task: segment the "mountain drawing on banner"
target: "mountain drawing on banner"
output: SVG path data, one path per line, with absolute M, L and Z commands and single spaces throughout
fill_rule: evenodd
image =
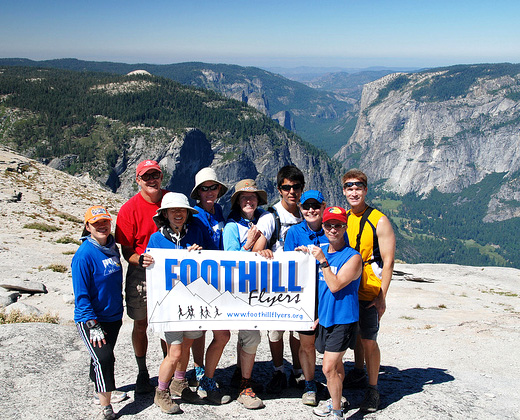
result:
M 272 307 L 270 302 L 250 304 L 246 301 L 232 294 L 228 291 L 221 292 L 211 285 L 206 282 L 203 278 L 200 278 L 186 286 L 182 282 L 177 281 L 171 290 L 167 291 L 162 299 L 156 299 L 156 304 L 152 311 L 149 323 L 170 321 L 175 322 L 186 318 L 187 311 L 192 311 L 193 317 L 188 319 L 203 319 L 202 312 L 213 314 L 218 312 L 217 309 L 227 308 L 231 308 L 235 311 L 250 311 L 261 308 L 267 311 Z M 283 308 L 305 314 L 305 319 L 313 319 L 296 303 L 290 303 L 282 302 L 277 304 L 278 309 L 282 306 Z M 187 305 L 181 305 L 185 301 Z M 254 300 L 258 303 L 258 298 Z

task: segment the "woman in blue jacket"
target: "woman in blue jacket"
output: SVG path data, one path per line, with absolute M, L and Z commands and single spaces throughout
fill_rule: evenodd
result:
M 74 318 L 78 331 L 86 346 L 91 357 L 90 372 L 90 378 L 95 384 L 95 388 L 103 411 L 102 416 L 106 419 L 112 419 L 116 417 L 111 405 L 112 391 L 116 391 L 114 372 L 115 359 L 114 354 L 114 349 L 120 328 L 122 324 L 123 306 L 122 293 L 122 271 L 119 252 L 111 232 L 111 217 L 106 209 L 101 206 L 93 206 L 88 209 L 85 215 L 85 226 L 81 245 L 72 259 L 72 278 L 75 301 Z M 126 394 L 119 392 L 117 397 L 120 401 L 125 398 Z

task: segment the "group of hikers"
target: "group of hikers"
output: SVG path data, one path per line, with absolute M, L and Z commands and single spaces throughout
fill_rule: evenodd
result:
M 344 406 L 343 387 L 367 387 L 360 411 L 375 412 L 379 405 L 378 378 L 381 357 L 377 337 L 394 265 L 395 237 L 388 217 L 366 204 L 367 176 L 357 169 L 350 170 L 341 178 L 343 192 L 350 207 L 348 211 L 339 206 L 328 206 L 321 191 L 305 189 L 304 175 L 296 166 L 288 165 L 279 170 L 276 181 L 280 200 L 266 211 L 259 207 L 268 204 L 267 193 L 252 179 L 243 179 L 236 183 L 231 199 L 231 211 L 226 219 L 217 201 L 229 190 L 212 168 L 203 168 L 195 175 L 195 184 L 190 197 L 198 203 L 192 207 L 186 195 L 162 189 L 163 173 L 157 161 L 145 160 L 137 164 L 136 181 L 141 190 L 122 206 L 118 213 L 114 237 L 112 233 L 112 218 L 105 207 L 97 205 L 87 209 L 81 245 L 72 260 L 72 275 L 75 300 L 74 321 L 91 357 L 90 378 L 95 384 L 94 401 L 102 407 L 101 418 L 116 418 L 111 404 L 126 399 L 126 393 L 116 390 L 114 370 L 115 363 L 114 350 L 123 317 L 123 273 L 118 243 L 123 257 L 128 263 L 124 292 L 128 316 L 133 320 L 132 340 L 138 371 L 135 386 L 135 394 L 155 393 L 154 401 L 163 413 L 180 413 L 177 397 L 188 403 L 226 404 L 232 399 L 215 380 L 216 369 L 231 335 L 229 330 L 213 330 L 211 341 L 206 349 L 205 331 L 165 331 L 160 337 L 164 358 L 159 367 L 157 386 L 151 384 L 146 361 L 148 345 L 147 326 L 146 268 L 154 263 L 153 256 L 145 251 L 150 248 L 255 252 L 267 259 L 279 252 L 296 251 L 308 253 L 315 258 L 317 275 L 315 329 L 288 332 L 292 363 L 289 380 L 284 370 L 284 330 L 267 331 L 274 370 L 266 390 L 277 394 L 289 385 L 303 388 L 302 403 L 313 407 L 314 414 L 342 420 Z M 237 364 L 230 383 L 239 390 L 237 401 L 247 409 L 259 409 L 265 405 L 258 395 L 265 387 L 252 379 L 256 353 L 262 337 L 259 330 L 239 330 L 237 345 Z M 319 402 L 315 377 L 316 351 L 323 354 L 322 369 L 330 399 Z M 354 349 L 354 368 L 345 375 L 343 356 L 348 348 Z M 191 355 L 193 359 L 194 378 L 185 377 Z

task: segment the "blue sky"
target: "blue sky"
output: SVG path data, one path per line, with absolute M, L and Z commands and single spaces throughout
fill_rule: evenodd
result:
M 193 0 L 175 1 L 94 0 L 88 1 L 2 0 L 0 8 L 0 57 L 20 57 L 38 60 L 70 57 L 88 60 L 164 64 L 191 61 L 273 67 L 319 66 L 324 67 L 361 67 L 378 66 L 401 67 L 431 67 L 458 64 L 490 62 L 520 62 L 520 0 L 470 1 L 376 0 L 332 1 L 282 0 L 238 1 L 224 0 L 204 1 Z

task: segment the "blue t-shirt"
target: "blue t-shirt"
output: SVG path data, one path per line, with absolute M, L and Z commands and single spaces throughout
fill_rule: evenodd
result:
M 73 289 L 75 298 L 74 319 L 76 323 L 95 319 L 101 322 L 112 322 L 121 320 L 123 315 L 122 281 L 123 281 L 122 270 L 119 255 L 108 255 L 86 239 L 76 252 L 71 263 Z
M 318 314 L 320 326 L 328 327 L 339 324 L 348 324 L 359 321 L 359 314 L 358 290 L 360 284 L 361 276 L 357 279 L 335 293 L 331 292 L 324 278 L 322 269 L 320 267 L 318 278 Z M 328 250 L 329 245 L 322 245 L 321 247 L 330 266 L 333 273 L 336 274 L 340 269 L 350 258 L 359 253 L 347 245 L 340 250 L 329 255 Z
M 222 208 L 217 202 L 214 206 L 215 213 L 213 214 L 204 210 L 204 209 L 197 205 L 194 208 L 200 212 L 194 215 L 194 221 L 197 223 L 204 233 L 210 236 L 215 245 L 216 249 L 223 250 L 222 234 L 225 223 L 225 219 L 223 215 Z
M 147 248 L 156 248 L 179 249 L 186 249 L 190 246 L 195 244 L 199 245 L 204 249 L 215 250 L 215 245 L 207 235 L 204 235 L 198 224 L 192 222 L 187 225 L 185 234 L 177 241 L 173 242 L 165 237 L 161 231 L 164 228 L 160 228 L 159 231 L 152 234 L 148 243 Z
M 306 246 L 310 245 L 314 245 L 318 246 L 330 243 L 321 228 L 317 233 L 310 228 L 305 220 L 298 224 L 289 228 L 285 240 L 284 247 L 284 251 L 293 251 L 296 247 L 304 245 Z

